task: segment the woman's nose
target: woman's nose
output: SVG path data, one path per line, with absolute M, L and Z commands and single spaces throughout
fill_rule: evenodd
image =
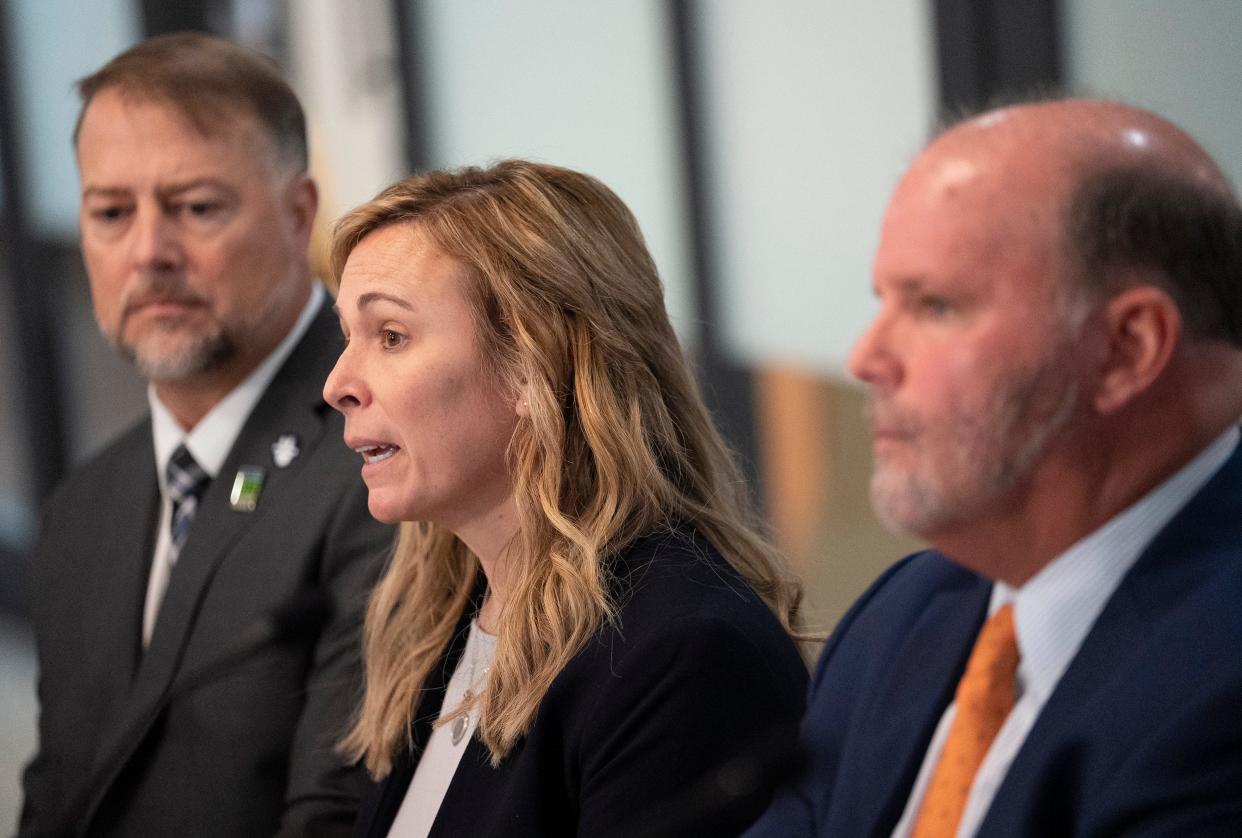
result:
M 351 408 L 359 406 L 363 403 L 365 390 L 361 379 L 355 371 L 353 358 L 347 345 L 329 375 L 324 386 L 323 395 L 325 402 L 344 414 Z

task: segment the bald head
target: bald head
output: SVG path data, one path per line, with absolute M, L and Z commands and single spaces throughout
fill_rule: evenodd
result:
M 1182 129 L 1155 113 L 1119 103 L 1099 100 L 1064 100 L 1023 104 L 990 111 L 948 128 L 927 148 L 928 153 L 1011 155 L 1013 162 L 1039 167 L 1050 174 L 1072 178 L 1105 168 L 1140 166 L 1164 171 L 1206 188 L 1229 192 L 1228 180 L 1207 153 Z
M 1222 340 L 1242 348 L 1242 211 L 1225 175 L 1207 153 L 1182 129 L 1154 113 L 1111 101 L 1069 100 L 1033 103 L 994 110 L 955 125 L 937 137 L 913 164 L 902 186 L 925 190 L 929 185 L 989 192 L 999 218 L 1008 217 L 1015 226 L 997 225 L 1009 248 L 1017 244 L 1054 250 L 1061 257 L 1059 293 L 1096 300 L 1137 283 L 1154 284 L 1175 299 L 1188 337 Z
M 1126 506 L 1242 414 L 1242 213 L 1219 168 L 1182 130 L 1153 114 L 1110 102 L 1066 101 L 1032 104 L 992 111 L 944 131 L 914 160 L 887 207 L 873 271 L 880 310 L 851 353 L 850 368 L 871 390 L 876 444 L 872 499 L 883 518 L 991 574 L 1019 583 L 1067 546 Z M 984 567 L 997 548 L 1018 541 L 1032 545 L 1007 568 Z

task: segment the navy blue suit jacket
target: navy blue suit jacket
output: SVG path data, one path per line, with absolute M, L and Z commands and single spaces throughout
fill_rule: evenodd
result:
M 1151 542 L 1106 605 L 1044 707 L 1006 775 L 978 832 L 978 836 L 1242 836 L 1242 453 L 1235 451 L 1226 464 Z M 931 551 L 909 557 L 886 572 L 851 609 L 825 649 L 813 681 L 803 737 L 809 760 L 803 775 L 782 790 L 748 836 L 888 836 L 900 818 L 930 740 L 960 677 L 989 602 L 991 583 Z

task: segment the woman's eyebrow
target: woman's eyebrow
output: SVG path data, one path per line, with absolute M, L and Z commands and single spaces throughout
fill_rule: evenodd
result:
M 391 294 L 380 292 L 368 292 L 359 296 L 357 304 L 357 308 L 361 309 L 371 304 L 382 301 L 387 301 L 407 310 L 413 311 L 414 307 L 406 300 Z

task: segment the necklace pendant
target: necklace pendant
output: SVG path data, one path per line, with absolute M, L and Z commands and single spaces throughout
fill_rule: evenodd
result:
M 454 746 L 459 745 L 464 737 L 469 726 L 469 716 L 461 716 L 453 720 L 451 727 L 451 741 Z

